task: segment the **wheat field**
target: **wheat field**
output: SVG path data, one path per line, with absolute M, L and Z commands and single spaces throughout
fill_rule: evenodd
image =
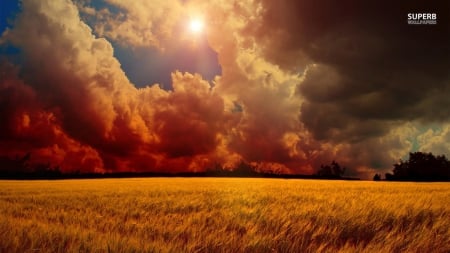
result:
M 409 183 L 265 179 L 220 178 L 142 178 L 138 179 L 114 179 L 39 181 L 0 181 L 0 252 L 17 252 L 337 252 L 450 252 L 450 183 Z

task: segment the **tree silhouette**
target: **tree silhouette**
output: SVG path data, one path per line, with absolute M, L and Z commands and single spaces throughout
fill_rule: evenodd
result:
M 11 158 L 7 156 L 0 156 L 0 177 L 5 177 L 22 178 L 20 177 L 29 178 L 33 178 L 37 177 L 42 178 L 54 178 L 62 176 L 61 168 L 58 166 L 52 167 L 50 163 L 33 163 L 30 161 L 31 155 L 30 151 L 22 157 L 16 156 L 16 158 Z
M 391 173 L 390 175 L 386 174 L 386 180 L 401 180 L 424 181 L 450 181 L 450 163 L 448 159 L 443 155 L 434 156 L 432 153 L 415 152 L 413 153 L 409 153 L 409 159 L 406 161 L 400 160 L 399 163 L 394 164 L 393 175 Z
M 374 181 L 380 181 L 381 179 L 381 175 L 379 174 L 375 174 L 373 178 Z
M 322 165 L 317 173 L 317 174 L 319 177 L 330 178 L 341 178 L 345 172 L 346 168 L 345 167 L 341 167 L 337 162 L 333 160 L 330 165 Z
M 394 180 L 394 175 L 391 173 L 386 173 L 385 175 L 385 179 L 388 181 L 390 181 Z
M 31 157 L 31 153 L 29 152 L 22 157 L 17 156 L 15 159 L 7 156 L 4 156 L 0 157 L 0 171 L 3 173 L 10 173 L 8 174 L 20 172 L 21 173 L 29 172 L 31 169 L 31 165 L 30 167 L 29 161 Z

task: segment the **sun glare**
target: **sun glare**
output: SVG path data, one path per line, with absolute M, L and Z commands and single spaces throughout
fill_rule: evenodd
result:
M 204 23 L 199 19 L 192 19 L 189 24 L 189 28 L 191 32 L 196 33 L 200 33 L 202 32 L 204 27 Z

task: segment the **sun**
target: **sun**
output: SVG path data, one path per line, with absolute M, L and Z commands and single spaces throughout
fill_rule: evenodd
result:
M 204 24 L 202 20 L 200 19 L 191 19 L 189 23 L 189 30 L 193 33 L 198 34 L 202 32 L 204 28 Z

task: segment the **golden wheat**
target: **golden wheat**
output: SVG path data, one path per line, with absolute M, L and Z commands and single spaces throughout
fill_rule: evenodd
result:
M 412 183 L 261 179 L 215 178 L 152 178 L 143 179 L 64 180 L 60 181 L 0 181 L 0 252 L 17 252 L 450 252 L 450 183 Z

